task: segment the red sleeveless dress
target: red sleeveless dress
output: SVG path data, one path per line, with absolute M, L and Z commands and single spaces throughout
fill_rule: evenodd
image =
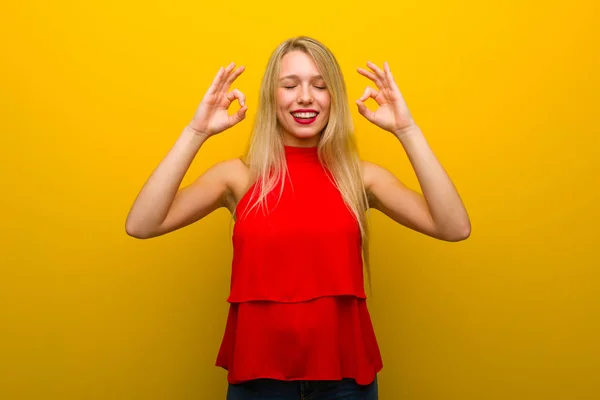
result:
M 383 365 L 367 306 L 364 288 L 360 230 L 357 222 L 319 160 L 316 148 L 284 147 L 289 172 L 281 198 L 279 184 L 267 197 L 269 212 L 265 214 L 258 206 L 246 214 L 244 209 L 251 203 L 252 187 L 238 204 L 233 235 L 233 256 L 229 313 L 216 364 L 228 371 L 228 382 L 233 384 L 257 378 L 268 378 L 282 380 L 336 380 L 353 377 L 359 384 L 370 384 Z

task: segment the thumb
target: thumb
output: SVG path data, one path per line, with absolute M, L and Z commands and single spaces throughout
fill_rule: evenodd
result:
M 367 106 L 361 100 L 357 100 L 356 103 L 357 104 L 359 113 L 366 118 L 369 122 L 374 122 L 374 119 L 375 113 L 367 108 Z
M 230 116 L 229 117 L 229 121 L 231 125 L 232 126 L 242 121 L 246 116 L 246 112 L 248 108 L 248 106 L 243 106 L 234 114 Z

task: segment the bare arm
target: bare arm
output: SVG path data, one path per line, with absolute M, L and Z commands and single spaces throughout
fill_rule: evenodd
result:
M 371 163 L 363 163 L 365 182 L 366 187 L 370 195 L 372 207 L 379 210 L 398 223 L 435 238 L 448 241 L 460 241 L 469 237 L 471 228 L 469 218 L 465 208 L 451 180 L 433 153 L 420 131 L 417 129 L 411 133 L 406 133 L 402 138 L 402 142 L 417 176 L 423 195 L 407 187 L 387 169 Z
M 443 240 L 452 241 L 464 240 L 469 237 L 471 229 L 470 221 L 466 210 L 452 181 L 432 151 L 420 129 L 414 121 L 386 61 L 383 70 L 373 63 L 367 62 L 368 70 L 359 67 L 358 72 L 372 81 L 377 85 L 378 90 L 368 87 L 361 98 L 357 100 L 358 110 L 365 118 L 377 126 L 394 134 L 401 143 L 417 176 L 423 194 L 410 190 L 388 171 L 374 164 L 364 163 L 365 184 L 372 200 L 372 205 L 396 221 L 418 231 Z M 364 102 L 372 97 L 379 106 L 375 111 L 368 110 Z
M 206 139 L 186 128 L 170 151 L 151 175 L 138 195 L 130 211 L 126 221 L 126 232 L 131 236 L 138 238 L 149 238 L 162 235 L 190 224 L 202 218 L 224 205 L 224 199 L 228 191 L 227 175 L 233 161 L 219 163 L 209 169 L 190 185 L 184 188 L 179 189 L 182 180 L 196 154 Z
M 229 128 L 244 119 L 247 108 L 244 103 L 244 95 L 236 89 L 228 93 L 229 85 L 244 71 L 243 66 L 233 71 L 234 66 L 232 62 L 228 67 L 220 69 L 200 104 L 192 121 L 183 131 L 174 145 L 145 183 L 137 197 L 127 217 L 125 227 L 127 234 L 137 238 L 148 238 L 164 234 L 189 224 L 202 218 L 223 205 L 229 186 L 230 169 L 234 166 L 235 161 L 219 163 L 208 170 L 190 186 L 179 190 L 181 183 L 193 160 L 203 144 L 208 138 Z M 236 97 L 242 107 L 234 114 L 229 116 L 227 110 Z

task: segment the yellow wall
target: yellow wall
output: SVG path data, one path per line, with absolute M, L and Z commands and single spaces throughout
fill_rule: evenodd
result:
M 293 3 L 211 2 L 79 2 L 3 1 L 0 14 L 0 122 L 2 210 L 0 289 L 0 399 L 224 399 L 226 373 L 213 366 L 226 319 L 230 255 L 229 215 L 221 210 L 192 226 L 155 240 L 141 241 L 126 237 L 123 220 L 138 190 L 188 122 L 218 67 L 233 60 L 248 67 L 236 86 L 247 94 L 250 109 L 247 121 L 205 144 L 184 183 L 188 183 L 216 161 L 236 156 L 243 150 L 256 108 L 258 84 L 270 52 L 282 40 L 297 33 L 315 36 L 333 49 L 343 67 L 352 101 L 361 95 L 367 81 L 354 71 L 367 61 L 389 61 L 412 112 L 461 192 L 472 218 L 472 237 L 463 243 L 443 243 L 414 233 L 372 212 L 374 292 L 370 307 L 386 365 L 380 376 L 381 399 L 425 400 L 450 399 L 597 399 L 600 394 L 600 362 L 598 229 L 599 133 L 600 11 L 594 0 L 556 1 L 504 1 L 486 5 L 481 1 L 361 1 Z M 368 124 L 354 112 L 362 157 L 386 166 L 413 188 L 417 184 L 401 147 L 391 135 Z

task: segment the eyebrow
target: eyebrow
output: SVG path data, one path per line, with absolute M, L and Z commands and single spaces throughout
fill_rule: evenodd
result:
M 287 75 L 283 77 L 282 76 L 279 80 L 291 79 L 295 79 L 297 80 L 301 78 L 297 75 L 293 74 L 291 75 Z M 320 75 L 314 75 L 316 76 L 312 76 L 311 79 L 322 79 L 324 78 Z

